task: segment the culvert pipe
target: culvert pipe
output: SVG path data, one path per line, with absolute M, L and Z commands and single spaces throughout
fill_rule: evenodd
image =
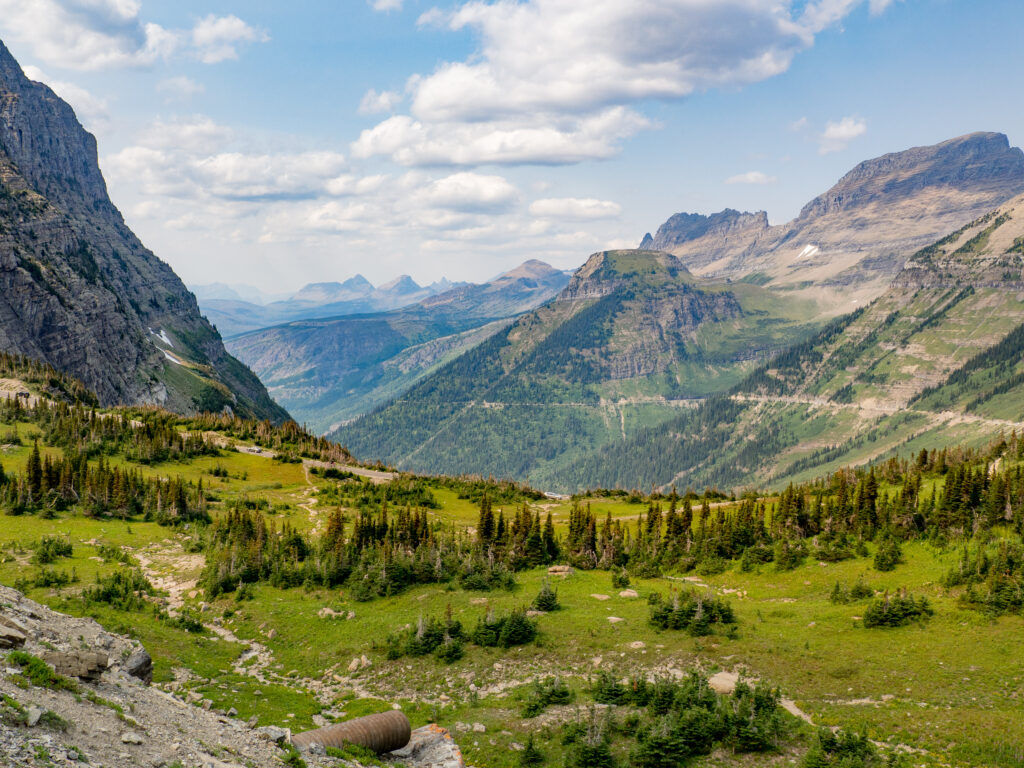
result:
M 327 747 L 341 748 L 347 743 L 367 748 L 379 755 L 403 748 L 408 744 L 411 738 L 411 725 L 406 715 L 397 709 L 383 713 L 356 718 L 351 720 L 296 734 L 291 737 L 291 743 L 300 750 L 308 750 L 311 745 L 318 744 Z

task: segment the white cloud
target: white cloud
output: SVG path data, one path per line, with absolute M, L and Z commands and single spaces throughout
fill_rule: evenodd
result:
M 186 100 L 194 96 L 205 92 L 205 87 L 201 84 L 185 76 L 177 76 L 175 77 L 167 78 L 160 81 L 157 86 L 157 90 L 168 95 L 168 98 Z
M 551 198 L 534 201 L 529 207 L 529 211 L 532 215 L 543 218 L 583 220 L 590 220 L 614 218 L 621 214 L 621 206 L 614 202 L 589 198 L 585 199 L 571 198 Z
M 137 143 L 141 146 L 153 149 L 168 150 L 198 154 L 211 154 L 226 146 L 234 136 L 234 132 L 230 129 L 214 122 L 211 118 L 201 115 L 195 115 L 187 118 L 180 118 L 168 121 L 157 119 L 143 130 L 137 138 Z
M 400 11 L 403 5 L 403 0 L 369 0 L 371 6 L 374 10 L 379 12 Z
M 420 198 L 434 207 L 448 210 L 470 212 L 495 211 L 509 208 L 518 198 L 518 190 L 504 178 L 499 176 L 462 172 L 439 179 L 428 184 L 420 194 Z
M 87 129 L 94 131 L 107 126 L 110 122 L 110 117 L 107 100 L 97 97 L 85 89 L 73 83 L 51 78 L 38 68 L 31 65 L 27 65 L 22 68 L 29 79 L 46 84 L 62 99 L 72 106 L 78 119 Z
M 0 24 L 5 34 L 31 48 L 34 56 L 48 64 L 68 69 L 87 70 L 150 65 L 177 53 L 191 54 L 208 64 L 236 57 L 239 43 L 264 41 L 267 37 L 234 16 L 218 17 L 211 15 L 199 21 L 193 30 L 172 30 L 141 19 L 141 3 L 136 0 L 0 0 Z
M 844 150 L 851 141 L 865 133 L 867 129 L 866 121 L 858 117 L 848 116 L 838 121 L 829 121 L 824 131 L 819 138 L 819 153 L 824 154 Z
M 392 112 L 402 101 L 402 95 L 393 91 L 385 91 L 381 92 L 371 89 L 364 96 L 358 109 L 360 114 L 374 114 Z
M 726 179 L 725 184 L 732 184 L 765 185 L 777 182 L 777 177 L 767 175 L 759 171 L 751 171 L 745 173 L 732 176 Z
M 422 122 L 405 115 L 395 116 L 362 133 L 352 147 L 353 156 L 362 158 L 387 154 L 397 163 L 409 166 L 506 164 L 568 164 L 590 159 L 610 157 L 617 153 L 619 141 L 650 125 L 646 118 L 630 109 L 615 107 L 562 125 L 556 118 L 547 123 L 525 119 L 487 122 L 441 123 Z
M 192 42 L 198 57 L 204 63 L 211 64 L 238 58 L 238 46 L 243 43 L 252 42 L 266 42 L 270 39 L 265 33 L 255 29 L 239 18 L 233 15 L 220 17 L 211 14 L 197 22 L 191 34 Z
M 882 14 L 895 0 L 870 0 L 869 4 L 870 14 L 876 16 Z
M 793 122 L 789 125 L 790 130 L 794 132 L 799 132 L 805 129 L 809 124 L 809 122 L 806 116 L 801 116 L 800 118 Z
M 710 88 L 743 86 L 786 72 L 794 56 L 812 45 L 816 33 L 842 20 L 861 0 L 818 0 L 805 5 L 797 16 L 790 3 L 773 0 L 635 0 L 523 0 L 519 2 L 470 0 L 447 12 L 435 8 L 421 15 L 419 24 L 474 31 L 480 38 L 479 50 L 463 62 L 447 62 L 428 75 L 409 78 L 410 114 L 392 117 L 362 135 L 352 150 L 358 156 L 385 155 L 404 165 L 455 164 L 571 163 L 616 154 L 622 140 L 650 125 L 631 105 L 654 99 L 678 99 Z M 591 134 L 587 124 L 603 118 L 623 126 L 604 137 Z

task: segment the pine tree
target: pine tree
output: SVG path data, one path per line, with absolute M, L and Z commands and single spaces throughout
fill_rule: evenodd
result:
M 36 441 L 27 463 L 26 470 L 26 480 L 28 485 L 28 489 L 33 503 L 39 503 L 42 497 L 43 483 L 43 474 L 41 458 L 38 445 L 38 441 Z
M 495 531 L 493 511 L 489 497 L 485 494 L 481 501 L 480 513 L 477 530 L 477 537 L 480 543 L 486 548 L 493 540 Z

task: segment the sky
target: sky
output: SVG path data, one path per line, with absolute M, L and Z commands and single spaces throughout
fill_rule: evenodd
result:
M 673 213 L 765 209 L 773 223 L 785 222 L 862 159 L 981 130 L 1006 132 L 1014 146 L 1023 143 L 1024 2 L 1008 0 L 292 0 L 0 0 L 0 37 L 33 79 L 45 82 L 66 99 L 99 142 L 100 161 L 111 195 L 134 231 L 190 285 L 226 282 L 284 295 L 307 283 L 342 280 L 359 273 L 378 285 L 404 273 L 424 284 L 440 279 L 483 281 L 534 257 L 563 269 L 578 267 L 593 251 L 636 245 Z

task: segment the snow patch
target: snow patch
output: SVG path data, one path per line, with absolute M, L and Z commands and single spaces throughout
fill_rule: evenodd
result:
M 160 329 L 158 333 L 149 328 L 149 332 L 153 335 L 156 336 L 167 345 L 173 349 L 175 345 L 169 337 L 164 329 Z
M 812 257 L 820 251 L 819 247 L 811 244 L 807 244 L 797 257 L 797 259 L 803 259 Z
M 183 363 L 177 358 L 164 349 L 163 352 L 165 358 L 177 365 L 183 365 Z

